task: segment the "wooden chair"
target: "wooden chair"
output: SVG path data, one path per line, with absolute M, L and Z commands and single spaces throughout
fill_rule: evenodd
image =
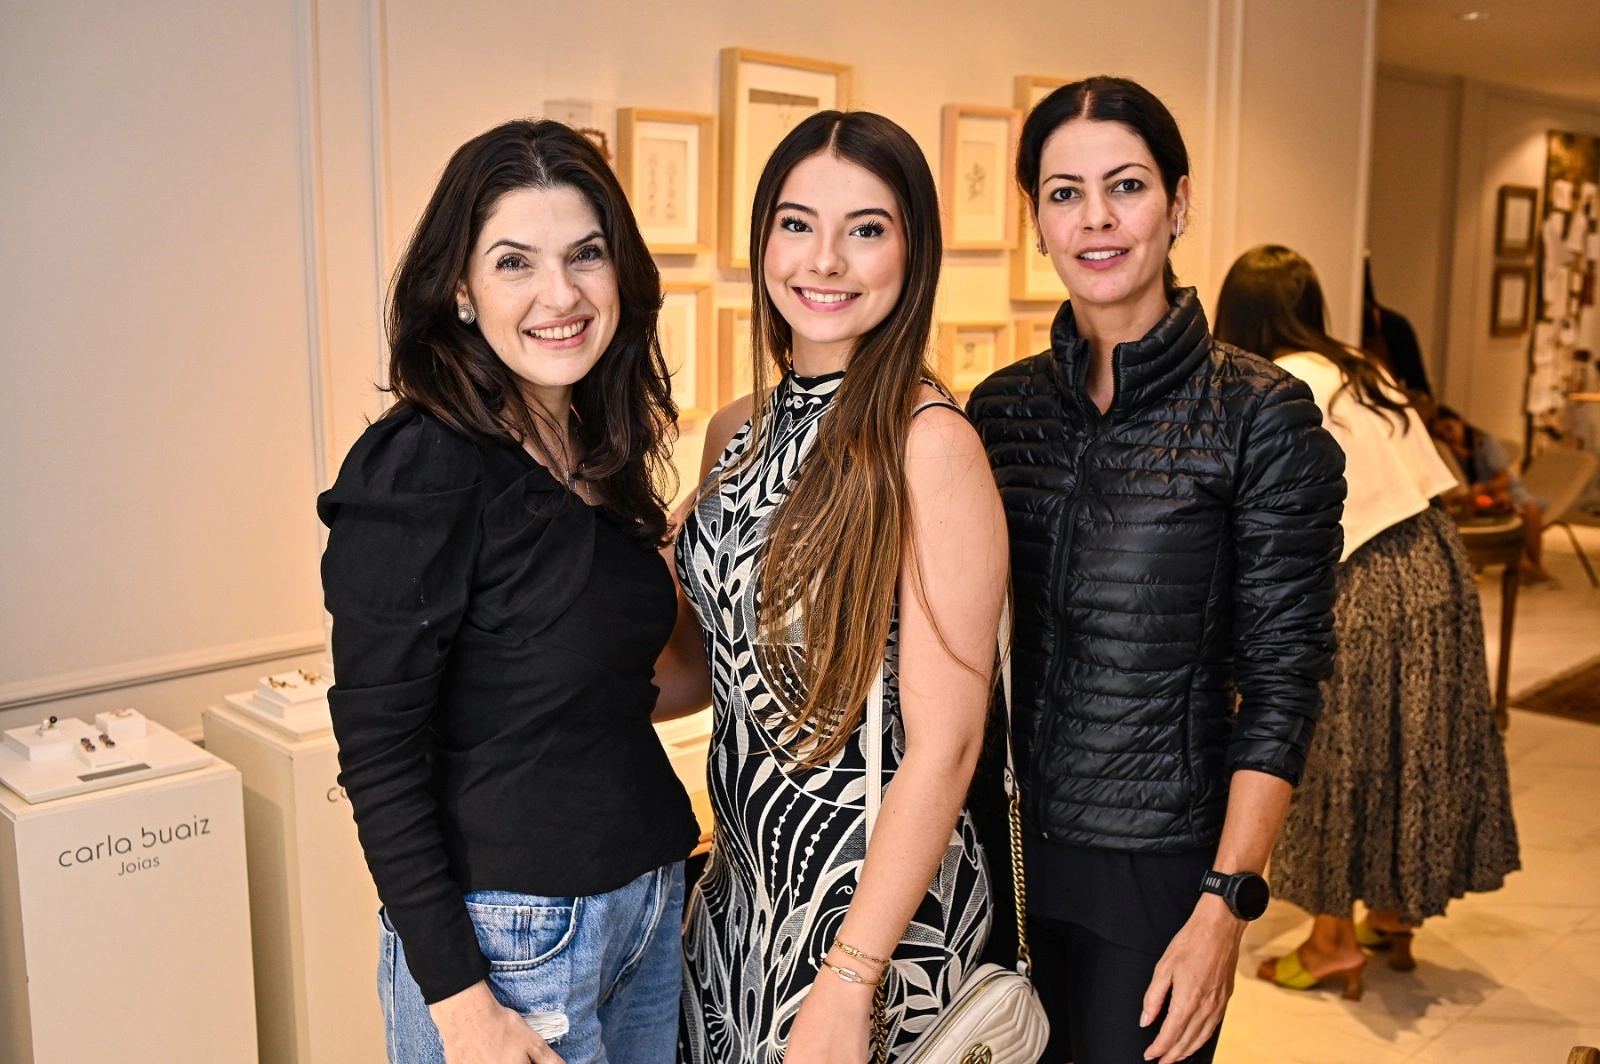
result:
M 1544 502 L 1544 528 L 1560 525 L 1564 528 L 1593 587 L 1600 587 L 1600 579 L 1571 526 L 1570 519 L 1576 512 L 1578 503 L 1600 466 L 1600 456 L 1568 448 L 1552 448 L 1537 455 L 1528 466 L 1522 478 L 1530 493 Z

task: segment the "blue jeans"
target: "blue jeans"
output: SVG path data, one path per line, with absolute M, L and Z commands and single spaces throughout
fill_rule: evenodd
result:
M 519 1012 L 569 1064 L 672 1064 L 675 1058 L 681 975 L 681 924 L 684 895 L 683 863 L 678 862 L 647 873 L 614 892 L 588 897 L 545 897 L 495 891 L 469 893 L 464 898 L 482 950 L 490 962 L 489 986 L 500 1003 Z M 403 945 L 382 913 L 378 989 L 385 1018 L 388 1058 L 391 1064 L 445 1064 L 440 1038 L 421 993 L 406 965 Z

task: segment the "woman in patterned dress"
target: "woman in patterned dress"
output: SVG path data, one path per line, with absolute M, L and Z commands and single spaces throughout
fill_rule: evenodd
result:
M 1346 453 L 1349 492 L 1343 515 L 1344 551 L 1337 577 L 1335 666 L 1301 780 L 1272 856 L 1273 891 L 1316 915 L 1309 938 L 1291 953 L 1262 962 L 1259 977 L 1299 990 L 1339 976 L 1348 996 L 1358 996 L 1365 947 L 1391 949 L 1390 967 L 1408 970 L 1413 928 L 1465 893 L 1498 889 L 1520 860 L 1503 744 L 1494 723 L 1479 602 L 1470 564 L 1451 519 L 1433 499 L 1456 484 L 1403 392 L 1378 366 L 1325 334 L 1323 293 L 1311 264 L 1288 247 L 1266 245 L 1246 251 L 1232 267 L 1220 291 L 1215 336 L 1273 360 L 1310 385 L 1327 426 Z M 1360 926 L 1351 917 L 1357 900 L 1369 909 Z
M 1000 501 L 978 438 L 961 413 L 929 381 L 925 365 L 942 245 L 935 186 L 920 148 L 900 127 L 872 113 L 823 112 L 802 122 L 776 149 L 757 184 L 752 221 L 754 394 L 732 403 L 708 424 L 704 483 L 679 535 L 680 633 L 703 634 L 715 717 L 708 776 L 716 830 L 709 861 L 688 905 L 682 1060 L 694 1064 L 863 1064 L 870 1059 L 874 1008 L 885 1022 L 884 1050 L 891 1061 L 931 1022 L 978 960 L 992 920 L 985 857 L 964 804 L 984 732 L 1008 557 Z M 864 704 L 878 676 L 883 676 L 882 806 L 867 844 Z M 770 365 L 782 370 L 775 387 L 765 387 Z

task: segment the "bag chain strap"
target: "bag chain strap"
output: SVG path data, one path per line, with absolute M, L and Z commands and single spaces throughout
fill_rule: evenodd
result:
M 1026 932 L 1026 897 L 1021 824 L 1021 790 L 1016 784 L 1011 734 L 1011 674 L 1010 643 L 1011 609 L 1009 593 L 1003 603 L 997 639 L 1002 675 L 1003 698 L 1006 711 L 1005 734 L 1006 759 L 1005 784 L 1007 795 L 1010 851 L 1018 942 L 1016 967 L 1020 973 L 1031 978 L 1031 961 Z M 885 663 L 880 668 L 868 696 L 866 710 L 866 773 L 870 781 L 866 791 L 866 833 L 869 844 L 882 796 L 882 727 Z M 886 988 L 890 969 L 886 967 L 874 994 L 871 1026 L 872 1064 L 887 1064 L 889 1044 L 886 1010 Z

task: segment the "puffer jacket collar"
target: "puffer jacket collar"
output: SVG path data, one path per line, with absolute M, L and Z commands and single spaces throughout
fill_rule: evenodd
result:
M 1158 400 L 1197 372 L 1202 362 L 1209 357 L 1212 343 L 1206 317 L 1194 287 L 1177 289 L 1172 295 L 1169 311 L 1143 339 L 1119 344 L 1113 350 L 1114 393 L 1106 417 L 1125 415 Z M 1088 341 L 1078 333 L 1070 300 L 1062 305 L 1051 328 L 1056 382 L 1065 397 L 1087 413 L 1097 413 L 1084 387 L 1091 359 Z

